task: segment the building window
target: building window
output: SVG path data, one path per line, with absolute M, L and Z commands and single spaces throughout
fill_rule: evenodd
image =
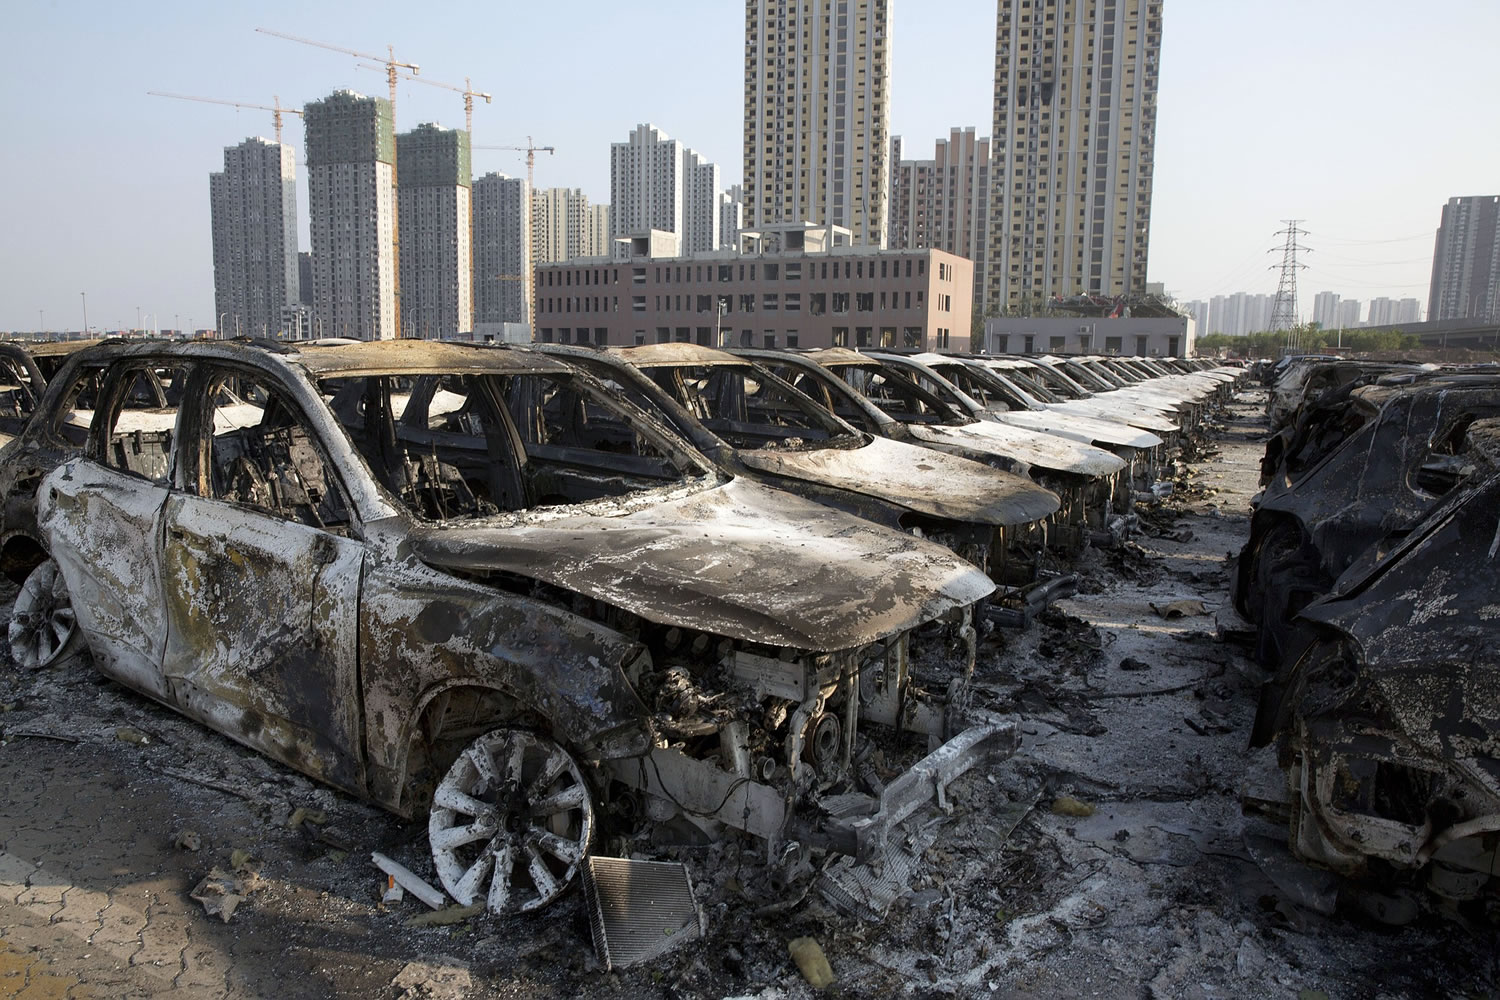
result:
M 892 348 L 896 346 L 896 329 L 893 327 L 882 327 L 880 330 L 880 344 L 881 348 Z
M 763 311 L 775 311 L 779 309 L 779 293 L 763 293 L 762 300 L 762 307 Z
M 777 346 L 777 338 L 774 332 L 766 332 L 763 337 L 763 348 L 769 350 L 774 350 Z
M 801 311 L 801 293 L 788 293 L 785 295 L 784 308 L 785 311 Z
M 799 347 L 799 336 L 797 332 L 793 331 L 788 331 L 786 337 L 786 347 L 789 349 L 795 349 Z
M 858 292 L 856 295 L 856 311 L 863 312 L 870 312 L 874 311 L 874 292 Z
M 872 328 L 868 327 L 856 327 L 856 342 L 855 346 L 859 348 L 866 348 L 870 346 Z
M 656 327 L 656 343 L 667 343 L 671 342 L 671 332 L 669 327 Z
M 923 333 L 921 327 L 908 327 L 903 328 L 902 335 L 902 346 L 907 349 L 914 349 L 919 350 L 925 348 Z

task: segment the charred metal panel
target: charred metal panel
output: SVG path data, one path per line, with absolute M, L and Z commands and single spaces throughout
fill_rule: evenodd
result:
M 143 693 L 165 700 L 167 693 L 160 671 L 167 628 L 158 565 L 162 509 L 169 491 L 141 478 L 102 467 L 88 459 L 72 459 L 44 479 L 39 494 L 39 521 L 66 581 L 78 621 L 84 629 L 100 671 Z
M 364 790 L 357 648 L 359 625 L 359 583 L 365 548 L 356 541 L 233 504 L 176 494 L 166 504 L 163 590 L 169 625 L 163 669 L 171 700 L 186 713 L 307 774 L 358 793 Z
M 1018 478 L 1003 477 L 989 467 L 881 438 L 872 438 L 868 444 L 854 451 L 831 449 L 798 452 L 749 450 L 740 453 L 751 468 L 795 479 L 806 479 L 850 490 L 874 489 L 914 511 L 937 517 L 999 525 L 1014 525 L 1042 519 L 1057 510 L 1058 500 L 1044 489 Z
M 964 561 L 929 542 L 885 530 L 814 503 L 740 479 L 720 487 L 671 498 L 611 517 L 559 509 L 548 519 L 527 520 L 499 534 L 480 525 L 413 530 L 412 543 L 420 557 L 436 566 L 465 571 L 505 571 L 538 578 L 661 623 L 770 644 L 827 652 L 872 642 L 987 596 L 994 586 Z M 798 544 L 789 548 L 777 524 L 795 532 Z
M 409 560 L 370 560 L 362 586 L 360 652 L 372 795 L 387 806 L 405 811 L 419 805 L 401 796 L 412 741 L 432 741 L 445 735 L 420 730 L 422 710 L 446 692 L 464 688 L 502 692 L 520 718 L 546 719 L 569 745 L 594 755 L 644 752 L 650 741 L 647 712 L 621 668 L 642 652 L 638 645 L 604 627 L 539 601 L 461 580 Z M 469 724 L 493 726 L 505 719 L 475 718 Z

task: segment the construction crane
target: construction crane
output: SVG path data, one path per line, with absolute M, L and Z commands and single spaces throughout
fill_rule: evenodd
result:
M 417 64 L 395 60 L 393 46 L 388 44 L 388 54 L 386 58 L 269 29 L 255 28 L 257 32 L 345 54 L 360 59 L 370 59 L 383 64 L 387 72 L 392 130 L 394 137 L 396 125 L 395 111 L 397 94 L 398 69 L 407 69 L 414 75 L 421 71 Z M 396 148 L 393 141 L 391 154 L 392 200 L 396 209 L 392 214 L 393 285 L 395 313 L 398 330 L 400 325 L 401 308 L 399 213 L 399 195 Z
M 401 77 L 417 83 L 446 89 L 463 94 L 466 120 L 466 130 L 472 137 L 473 98 L 478 97 L 483 98 L 486 104 L 492 103 L 492 94 L 472 90 L 470 78 L 465 77 L 465 83 L 463 87 L 419 77 L 410 74 L 402 73 Z M 361 63 L 356 65 L 363 69 L 380 70 L 384 67 Z
M 388 57 L 378 56 L 265 28 L 255 28 L 257 32 L 297 42 L 338 52 L 358 58 L 375 60 L 383 65 L 386 69 L 393 120 L 396 100 L 398 69 L 408 69 L 413 76 L 419 74 L 420 69 L 417 64 L 402 62 L 395 59 L 392 45 L 388 45 Z
M 282 142 L 283 114 L 304 115 L 303 111 L 281 106 L 279 102 L 279 97 L 273 96 L 273 106 L 195 96 L 152 91 L 148 91 L 148 96 L 155 96 L 231 106 L 238 108 L 249 108 L 273 112 L 273 118 L 275 138 L 278 144 Z
M 472 149 L 501 150 L 526 152 L 526 159 L 528 171 L 528 190 L 534 190 L 534 173 L 535 153 L 544 151 L 555 155 L 555 148 L 550 146 L 534 146 L 532 137 L 527 136 L 527 146 L 523 147 L 517 146 L 499 146 L 479 145 L 471 146 Z

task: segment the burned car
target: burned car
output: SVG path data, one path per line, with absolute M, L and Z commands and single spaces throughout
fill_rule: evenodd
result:
M 727 472 L 753 478 L 885 525 L 918 532 L 950 546 L 965 558 L 984 568 L 1005 549 L 1007 532 L 1022 530 L 1056 512 L 1060 501 L 1049 490 L 1023 477 L 954 455 L 934 452 L 901 439 L 865 433 L 756 361 L 702 346 L 674 343 L 604 351 L 549 345 L 539 349 L 581 366 L 669 422 Z
M 74 357 L 49 386 L 35 419 L 64 422 L 77 387 L 103 369 L 85 449 L 48 472 L 37 488 L 37 522 L 50 557 L 33 572 L 56 610 L 67 603 L 101 673 L 303 773 L 411 818 L 426 812 L 434 866 L 453 898 L 501 913 L 543 907 L 575 882 L 600 822 L 629 814 L 709 832 L 739 830 L 765 841 L 769 858 L 791 843 L 877 860 L 893 828 L 971 766 L 1015 751 L 1014 724 L 966 718 L 962 682 L 929 694 L 908 658 L 911 630 L 942 615 L 966 616 L 994 585 L 947 549 L 716 470 L 683 439 L 576 368 L 538 353 L 404 341 L 295 348 L 227 343 L 104 345 Z M 865 723 L 921 737 L 930 756 L 880 788 L 857 794 L 856 763 L 871 749 Z M 171 370 L 171 400 L 153 428 L 126 429 L 129 397 L 142 372 Z M 557 393 L 584 401 L 594 422 L 622 429 L 606 442 L 586 435 L 546 401 Z M 523 436 L 505 400 L 534 397 L 546 439 Z M 15 620 L 12 629 L 47 628 L 55 616 Z M 837 792 L 837 815 L 822 807 Z
M 1296 642 L 1290 636 L 1296 611 L 1323 593 L 1367 548 L 1385 536 L 1410 530 L 1452 489 L 1486 467 L 1500 424 L 1500 379 L 1492 375 L 1437 374 L 1391 377 L 1352 392 L 1329 390 L 1341 396 L 1344 410 L 1316 423 L 1321 430 L 1300 443 L 1260 495 L 1252 515 L 1250 536 L 1238 559 L 1232 595 L 1241 614 L 1258 625 L 1257 653 L 1264 664 L 1275 667 Z
M 7 443 L 18 433 L 28 420 L 49 379 L 72 352 L 94 345 L 98 340 L 84 341 L 0 341 L 0 445 Z
M 1500 581 L 1496 569 L 1500 476 L 1491 471 L 1456 488 L 1411 531 L 1373 544 L 1337 581 L 1331 594 L 1301 610 L 1301 620 L 1315 632 L 1315 641 L 1281 671 L 1261 702 L 1252 745 L 1275 744 L 1287 781 L 1290 845 L 1297 856 L 1345 876 L 1353 886 L 1379 894 L 1385 919 L 1415 913 L 1417 896 L 1408 890 L 1424 887 L 1445 901 L 1496 900 L 1500 856 L 1500 623 Z

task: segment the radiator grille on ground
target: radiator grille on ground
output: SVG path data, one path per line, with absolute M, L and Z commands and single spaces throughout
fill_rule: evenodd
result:
M 640 963 L 702 936 L 702 921 L 686 867 L 681 863 L 644 861 L 620 858 L 589 857 L 585 871 L 584 886 L 593 940 L 599 959 L 607 970 Z

